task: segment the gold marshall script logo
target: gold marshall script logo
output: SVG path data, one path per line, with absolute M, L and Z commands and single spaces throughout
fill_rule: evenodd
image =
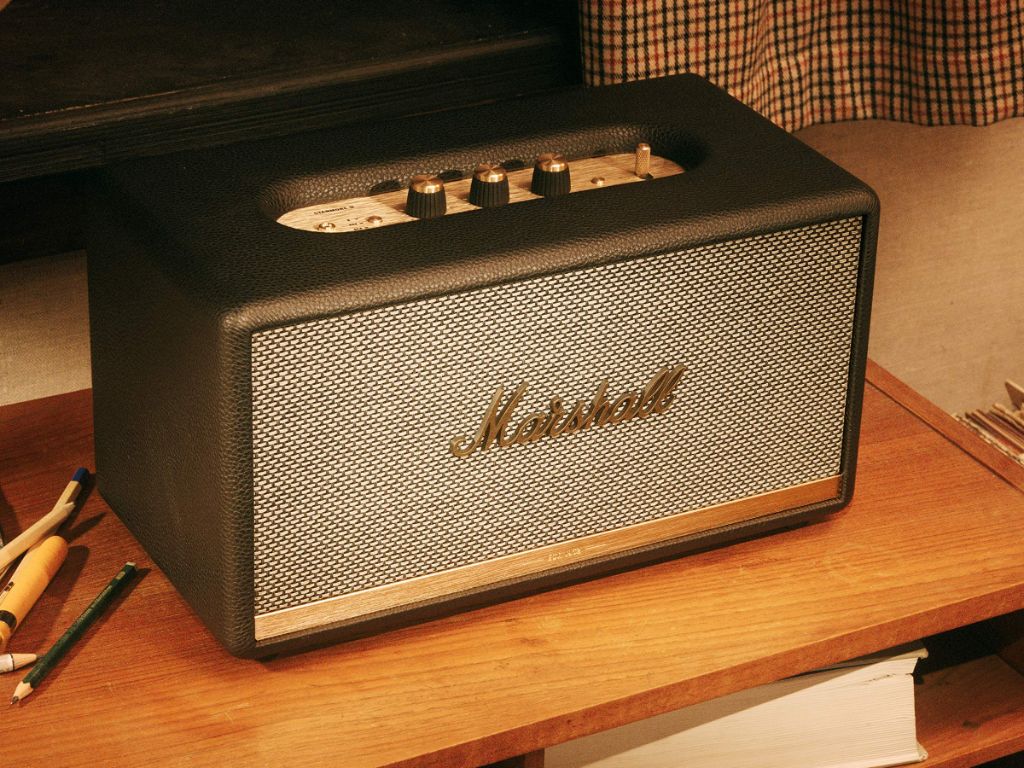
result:
M 526 395 L 528 383 L 519 384 L 503 405 L 504 388 L 498 387 L 477 431 L 474 436 L 458 435 L 450 441 L 450 452 L 458 457 L 467 457 L 476 450 L 487 451 L 494 445 L 502 447 L 532 443 L 547 437 L 554 438 L 608 425 L 620 424 L 635 418 L 642 419 L 667 411 L 674 401 L 673 394 L 686 369 L 684 365 L 660 368 L 640 392 L 629 390 L 613 400 L 607 396 L 608 382 L 602 380 L 591 400 L 577 400 L 574 406 L 568 410 L 563 406 L 562 399 L 557 397 L 551 399 L 548 410 L 530 413 L 512 430 L 510 426 L 514 412 Z

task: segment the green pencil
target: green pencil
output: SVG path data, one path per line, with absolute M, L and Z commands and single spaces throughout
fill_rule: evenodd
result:
M 70 626 L 18 685 L 11 700 L 12 704 L 24 699 L 33 692 L 34 688 L 49 672 L 123 589 L 125 585 L 137 571 L 135 563 L 129 562 L 124 565 L 119 572 Z

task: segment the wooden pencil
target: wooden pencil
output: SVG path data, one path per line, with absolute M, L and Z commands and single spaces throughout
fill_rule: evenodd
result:
M 24 699 L 31 694 L 38 684 L 61 659 L 65 654 L 112 602 L 137 571 L 135 563 L 130 562 L 125 564 L 117 574 L 55 643 L 43 657 L 38 660 L 33 668 L 17 686 L 11 700 L 12 705 Z

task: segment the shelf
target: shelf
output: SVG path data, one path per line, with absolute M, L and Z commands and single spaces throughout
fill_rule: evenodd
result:
M 499 0 L 390 0 L 386 3 L 252 2 L 245 4 L 167 0 L 159 3 L 126 3 L 98 0 L 85 4 L 55 4 L 41 0 L 0 1 L 0 222 L 0 263 L 80 249 L 85 246 L 85 202 L 91 182 L 89 169 L 138 157 L 308 131 L 360 120 L 383 120 L 578 85 L 581 81 L 577 20 L 574 5 L 531 0 L 510 3 Z
M 1024 678 L 998 656 L 990 655 L 929 673 L 916 693 L 918 739 L 929 753 L 929 758 L 922 764 L 922 768 L 968 768 L 1024 749 Z
M 263 662 L 235 660 L 220 649 L 96 493 L 90 496 L 73 524 L 70 559 L 17 635 L 14 651 L 46 647 L 128 558 L 150 571 L 26 704 L 6 714 L 8 748 L 27 764 L 78 765 L 148 763 L 231 766 L 288 762 L 358 766 L 382 764 L 464 766 L 485 764 L 762 683 L 1024 608 L 1024 494 L 927 423 L 950 418 L 922 411 L 922 399 L 873 366 L 865 398 L 857 493 L 851 506 L 824 522 L 355 642 Z M 50 507 L 76 465 L 92 466 L 90 395 L 88 391 L 0 408 L 0 526 L 9 538 Z M 963 747 L 953 727 L 935 730 L 934 760 L 987 759 L 1018 744 L 1024 725 L 1011 716 L 988 719 L 977 731 L 977 747 Z M 85 713 L 89 725 L 69 734 L 63 726 Z M 37 735 L 61 732 L 60 742 Z
M 394 117 L 579 83 L 575 17 L 570 8 L 535 0 L 511 4 L 494 0 L 466 3 L 449 0 L 392 0 L 385 4 L 328 4 L 306 0 L 286 4 L 258 1 L 240 8 L 232 4 L 171 0 L 156 4 L 128 4 L 103 1 L 59 7 L 42 0 L 19 0 L 3 10 L 0 32 L 0 182 L 93 167 L 126 158 L 302 131 L 359 119 Z

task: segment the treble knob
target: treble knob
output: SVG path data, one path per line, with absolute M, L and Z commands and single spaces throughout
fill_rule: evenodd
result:
M 408 192 L 406 206 L 406 214 L 421 219 L 427 219 L 442 216 L 446 211 L 446 199 L 444 183 L 440 178 L 427 174 L 420 174 L 412 177 Z
M 539 156 L 535 163 L 531 185 L 531 193 L 545 197 L 553 197 L 568 194 L 571 188 L 569 166 L 563 155 L 556 153 L 546 153 Z
M 509 184 L 505 168 L 498 164 L 479 164 L 474 171 L 469 194 L 469 203 L 483 208 L 503 206 L 509 202 Z

